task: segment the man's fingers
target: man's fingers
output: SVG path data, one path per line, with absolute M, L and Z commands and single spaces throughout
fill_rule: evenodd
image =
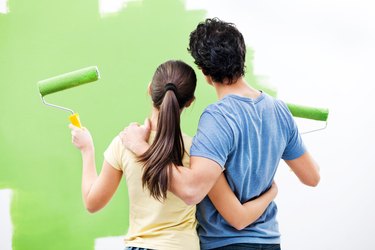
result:
M 137 122 L 133 122 L 128 125 L 130 126 L 139 126 L 139 123 Z
M 120 138 L 122 139 L 126 136 L 126 132 L 125 129 L 119 133 Z

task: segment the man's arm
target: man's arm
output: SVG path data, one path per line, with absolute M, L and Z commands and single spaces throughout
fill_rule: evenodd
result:
M 208 193 L 215 183 L 222 172 L 222 169 L 219 164 L 212 160 L 201 157 L 190 157 L 190 168 L 179 166 L 175 166 L 171 168 L 171 178 L 169 190 L 182 200 L 187 204 L 191 205 L 199 203 Z M 122 141 L 123 145 L 137 155 L 141 155 L 149 149 L 149 144 L 146 142 L 149 135 L 150 125 L 149 127 L 145 121 L 145 125 L 141 126 L 137 124 L 133 123 L 124 129 L 119 135 Z
M 287 164 L 296 175 L 303 184 L 314 187 L 317 186 L 320 180 L 319 167 L 308 152 L 305 152 L 303 155 L 295 159 L 291 160 L 284 160 Z
M 222 171 L 220 165 L 209 159 L 201 157 L 190 157 L 190 168 L 179 166 L 172 166 L 170 174 L 171 174 L 169 190 L 182 200 L 189 205 L 193 205 L 197 204 L 205 197 L 216 182 Z M 150 145 L 143 141 L 138 140 L 135 145 L 129 135 L 136 135 L 135 130 L 129 128 L 126 134 L 122 132 L 120 135 L 125 146 L 137 155 L 140 155 L 147 151 Z
M 288 111 L 290 116 L 287 116 L 287 120 L 289 129 L 289 137 L 287 145 L 283 153 L 282 158 L 300 180 L 304 184 L 310 186 L 317 186 L 320 180 L 319 167 L 312 157 L 308 152 L 305 147 L 303 143 L 301 135 L 298 131 L 297 125 L 290 112 Z M 287 108 L 286 104 L 284 108 Z
M 222 169 L 218 163 L 209 159 L 201 157 L 196 157 L 192 156 L 190 160 L 190 168 L 180 166 L 172 168 L 171 175 L 171 179 L 170 186 L 169 190 L 172 192 L 178 197 L 183 200 L 186 204 L 191 205 L 198 204 L 208 193 L 214 185 L 222 172 Z
M 223 170 L 217 161 L 208 158 L 197 156 L 192 156 L 190 159 L 190 169 L 182 166 L 175 166 L 171 168 L 170 177 L 170 183 L 169 190 L 186 203 L 191 205 L 199 203 L 208 193 L 211 188 L 213 187 Z M 147 143 L 150 132 L 150 124 L 147 119 L 144 124 L 140 126 L 136 123 L 132 123 L 120 133 L 120 137 L 124 146 L 139 156 L 146 152 L 149 147 Z M 224 131 L 224 125 L 227 124 L 223 116 L 215 117 L 210 114 L 201 115 L 200 125 L 205 122 L 208 133 L 203 135 L 203 137 L 212 139 L 219 137 L 221 141 L 217 139 L 216 141 L 220 141 L 220 149 L 225 152 L 229 150 L 230 144 L 224 140 L 231 141 L 231 134 L 229 134 L 230 128 Z M 216 147 L 208 143 L 202 141 L 198 144 L 212 149 L 209 154 L 216 154 L 211 152 L 216 150 Z M 202 132 L 202 128 L 198 130 Z

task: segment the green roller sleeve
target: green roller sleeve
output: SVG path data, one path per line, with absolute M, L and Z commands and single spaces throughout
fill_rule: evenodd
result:
M 97 66 L 92 66 L 85 68 L 81 69 L 71 72 L 60 75 L 54 77 L 39 81 L 37 84 L 39 89 L 40 94 L 43 96 L 56 92 L 75 87 L 83 84 L 92 82 L 98 80 L 100 76 Z
M 319 108 L 304 106 L 293 104 L 287 103 L 287 105 L 293 116 L 301 118 L 303 118 L 321 121 L 327 121 L 329 112 L 329 110 L 325 108 Z

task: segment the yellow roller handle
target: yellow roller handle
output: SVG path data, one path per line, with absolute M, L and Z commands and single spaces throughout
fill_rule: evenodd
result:
M 69 118 L 72 124 L 77 127 L 80 128 L 82 127 L 81 124 L 78 113 L 75 113 L 71 115 L 70 114 Z

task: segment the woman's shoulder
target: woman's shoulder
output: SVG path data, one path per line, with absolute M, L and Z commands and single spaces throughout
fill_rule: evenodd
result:
M 185 147 L 189 147 L 189 149 L 192 143 L 192 137 L 182 132 L 182 135 Z

